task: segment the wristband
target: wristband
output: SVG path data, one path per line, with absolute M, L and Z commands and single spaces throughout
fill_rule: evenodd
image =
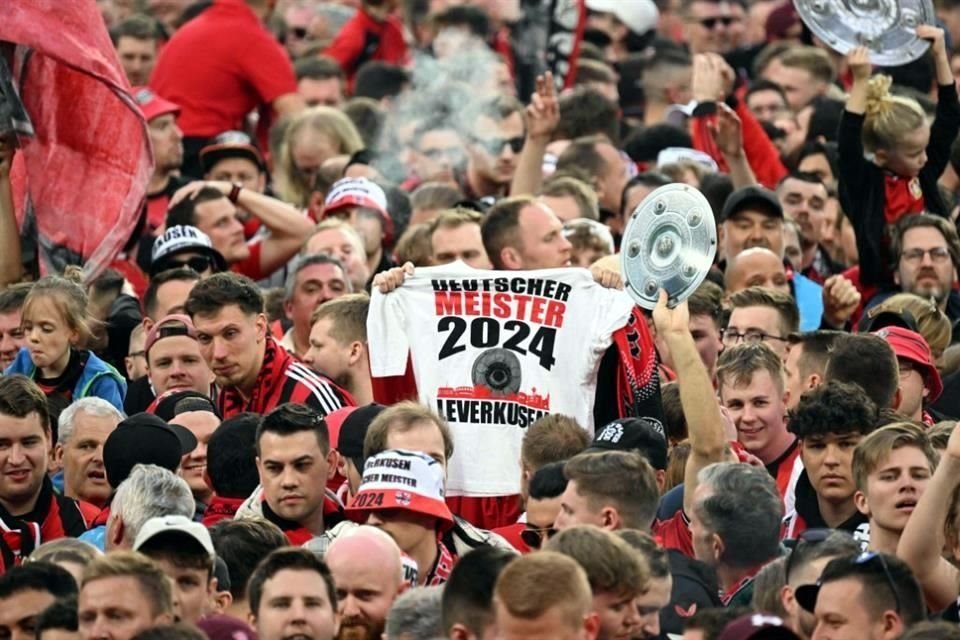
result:
M 236 204 L 239 198 L 240 193 L 243 188 L 241 184 L 234 183 L 228 196 L 231 203 Z

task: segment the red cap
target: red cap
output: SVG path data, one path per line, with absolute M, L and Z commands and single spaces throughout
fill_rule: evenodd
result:
M 147 334 L 144 352 L 148 353 L 156 342 L 166 337 L 178 335 L 186 336 L 196 340 L 197 338 L 194 326 L 190 317 L 184 314 L 172 314 L 163 318 L 154 325 Z
M 132 89 L 132 95 L 135 101 L 139 106 L 147 122 L 149 122 L 158 117 L 169 114 L 179 114 L 181 110 L 179 106 L 162 98 L 146 87 L 137 87 Z
M 888 342 L 898 359 L 908 360 L 924 370 L 923 375 L 925 385 L 929 391 L 928 400 L 933 401 L 939 397 L 943 390 L 943 384 L 939 373 L 933 361 L 932 353 L 929 346 L 922 336 L 918 333 L 899 326 L 887 326 L 873 333 Z

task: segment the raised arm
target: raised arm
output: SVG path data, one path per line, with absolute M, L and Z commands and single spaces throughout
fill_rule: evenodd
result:
M 667 294 L 661 290 L 659 302 L 653 313 L 654 322 L 659 336 L 666 342 L 672 357 L 679 386 L 681 405 L 688 427 L 688 437 L 691 449 L 684 474 L 684 511 L 689 512 L 692 508 L 698 473 L 706 466 L 723 460 L 727 445 L 722 416 L 710 376 L 700 357 L 689 329 L 689 312 L 685 301 L 671 310 L 667 305 Z
M 536 89 L 526 110 L 526 135 L 523 148 L 518 159 L 518 163 L 510 189 L 510 195 L 531 195 L 539 192 L 543 181 L 543 161 L 547 147 L 560 119 L 559 105 L 552 73 L 548 72 L 536 78 Z
M 19 281 L 22 274 L 22 266 L 20 237 L 15 215 L 10 178 L 10 172 L 14 154 L 14 147 L 0 140 L 0 288 L 10 285 Z
M 935 611 L 945 608 L 957 600 L 960 582 L 960 572 L 940 555 L 945 541 L 944 527 L 949 507 L 949 501 L 954 491 L 960 484 L 960 429 L 954 429 L 936 470 L 903 530 L 897 549 L 897 556 L 908 564 L 922 587 L 928 606 Z
M 716 145 L 726 161 L 729 175 L 735 189 L 757 184 L 756 178 L 744 151 L 742 127 L 741 121 L 733 109 L 723 103 L 717 103 L 716 121 L 707 124 Z

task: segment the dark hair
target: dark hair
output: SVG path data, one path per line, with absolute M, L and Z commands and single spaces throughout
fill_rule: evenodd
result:
M 158 302 L 158 294 L 160 287 L 169 282 L 176 281 L 191 281 L 196 282 L 201 279 L 200 274 L 188 267 L 179 267 L 160 272 L 152 277 L 144 294 L 143 301 L 143 309 L 146 316 L 156 321 L 162 320 L 159 318 L 155 318 L 153 314 L 157 311 L 156 306 Z
M 662 123 L 642 128 L 631 133 L 624 142 L 623 149 L 634 162 L 655 162 L 660 152 L 666 148 L 675 147 L 693 147 L 691 135 L 686 131 L 669 124 Z
M 836 142 L 841 116 L 845 106 L 844 102 L 823 96 L 818 96 L 812 100 L 809 106 L 812 108 L 807 131 L 807 140 L 816 140 L 822 138 L 829 142 Z
M 831 380 L 802 395 L 797 406 L 790 413 L 788 430 L 802 440 L 814 436 L 858 434 L 866 435 L 874 430 L 878 416 L 876 405 L 858 385 Z
M 622 529 L 615 532 L 618 536 L 634 549 L 638 551 L 644 556 L 652 578 L 661 579 L 671 575 L 669 557 L 666 550 L 660 546 L 650 533 L 635 529 Z
M 778 188 L 790 179 L 798 180 L 802 182 L 813 184 L 821 186 L 826 190 L 828 189 L 822 179 L 815 173 L 796 170 L 790 172 L 779 181 Z
M 327 591 L 327 599 L 335 613 L 337 609 L 336 592 L 331 572 L 325 563 L 312 552 L 302 548 L 283 548 L 272 552 L 259 564 L 250 577 L 247 589 L 250 610 L 255 616 L 259 614 L 259 607 L 265 583 L 282 570 L 310 571 L 321 575 Z
M 534 200 L 526 196 L 516 196 L 500 200 L 488 211 L 486 216 L 481 223 L 481 232 L 483 244 L 488 257 L 495 269 L 504 269 L 501 254 L 504 247 L 516 246 L 520 212 L 523 208 L 534 204 Z
M 395 97 L 401 93 L 406 85 L 411 82 L 410 74 L 403 67 L 376 60 L 371 60 L 360 66 L 355 77 L 353 97 L 366 97 L 376 100 L 380 100 L 386 97 Z
M 619 128 L 618 105 L 592 87 L 580 86 L 559 99 L 560 119 L 553 138 L 571 140 L 587 136 L 601 135 L 606 137 L 611 144 L 617 145 L 619 138 Z
M 46 396 L 34 382 L 25 376 L 18 374 L 12 375 L 0 376 L 0 414 L 17 418 L 24 418 L 33 413 L 37 414 L 42 428 L 48 432 L 51 428 L 50 415 Z
M 191 624 L 181 622 L 172 624 L 153 626 L 145 629 L 134 635 L 130 640 L 207 640 L 207 636 L 198 628 Z
M 884 339 L 875 335 L 855 334 L 838 337 L 831 352 L 824 375 L 824 380 L 835 380 L 859 385 L 879 409 L 891 407 L 895 399 L 899 384 L 899 367 L 894 351 Z
M 789 570 L 791 575 L 796 575 L 797 572 L 813 562 L 827 558 L 845 557 L 858 553 L 860 544 L 846 531 L 834 531 L 821 541 L 812 541 L 797 540 L 789 556 Z M 784 581 L 789 584 L 790 575 L 784 575 Z
M 444 587 L 441 602 L 443 631 L 448 632 L 454 624 L 462 624 L 479 638 L 485 629 L 493 620 L 492 602 L 494 589 L 497 579 L 505 567 L 519 556 L 498 547 L 481 547 L 470 551 L 461 557 L 455 565 Z
M 78 631 L 78 608 L 76 596 L 70 596 L 57 599 L 37 616 L 34 625 L 36 640 L 42 640 L 44 631 L 51 630 L 63 630 L 73 632 Z
M 182 534 L 178 534 L 174 532 L 165 532 L 152 536 L 138 548 L 138 551 L 152 560 L 165 560 L 179 569 L 205 570 L 208 580 L 212 577 L 214 564 L 213 558 L 199 542 Z
M 704 640 L 719 640 L 720 635 L 729 623 L 746 614 L 751 613 L 751 609 L 744 607 L 734 608 L 709 608 L 701 609 L 688 618 L 684 625 L 684 631 L 691 630 L 698 630 L 702 632 Z
M 0 291 L 0 313 L 8 313 L 22 309 L 27 296 L 31 291 L 33 283 L 19 283 L 10 286 Z
M 221 191 L 213 187 L 204 186 L 196 192 L 195 196 L 184 198 L 179 202 L 167 211 L 166 222 L 166 228 L 180 225 L 197 227 L 195 206 L 204 203 L 228 198 Z
M 338 62 L 332 58 L 320 55 L 322 56 L 311 56 L 298 59 L 294 64 L 294 69 L 297 80 L 306 78 L 308 79 L 323 80 L 332 78 L 343 79 L 344 75 L 343 71 Z
M 230 417 L 221 423 L 210 437 L 207 448 L 207 471 L 212 489 L 219 496 L 231 498 L 245 498 L 253 493 L 259 483 L 259 476 L 255 462 L 257 433 L 262 418 L 258 414 L 248 412 Z
M 9 568 L 6 573 L 0 576 L 0 600 L 7 599 L 23 591 L 38 591 L 48 593 L 56 598 L 76 597 L 78 593 L 78 586 L 74 577 L 63 568 L 55 564 L 43 561 L 35 561 Z
M 853 579 L 861 583 L 862 591 L 860 596 L 863 607 L 877 618 L 886 610 L 897 610 L 905 627 L 924 620 L 926 616 L 925 600 L 920 586 L 908 565 L 895 556 L 881 553 L 864 554 L 837 558 L 827 563 L 820 578 L 820 584 L 847 579 Z
M 678 443 L 688 438 L 688 428 L 680 397 L 679 383 L 674 382 L 664 383 L 661 389 L 661 399 L 664 416 L 664 422 L 668 443 Z
M 812 140 L 805 142 L 798 153 L 797 160 L 798 166 L 806 157 L 818 155 L 822 155 L 826 158 L 832 173 L 835 178 L 839 175 L 839 154 L 837 142 L 822 142 L 818 140 Z
M 787 106 L 788 102 L 785 94 L 781 86 L 774 82 L 762 78 L 754 81 L 750 85 L 744 96 L 744 101 L 749 101 L 749 99 L 753 94 L 765 91 L 775 91 L 781 98 L 785 107 Z
M 287 538 L 278 526 L 266 520 L 223 520 L 211 526 L 209 530 L 217 556 L 225 562 L 230 578 L 230 591 L 235 601 L 243 599 L 246 592 L 246 586 L 259 561 L 275 550 L 289 545 Z
M 623 209 L 626 205 L 628 199 L 627 197 L 631 189 L 640 186 L 653 189 L 670 184 L 674 181 L 664 174 L 656 171 L 647 171 L 634 176 L 628 180 L 621 193 L 621 215 L 625 216 L 629 213 Z
M 575 138 L 560 155 L 557 160 L 556 167 L 556 172 L 564 172 L 572 170 L 585 172 L 592 180 L 604 175 L 610 170 L 606 160 L 597 149 L 598 145 L 604 143 L 614 144 L 601 137 L 596 135 Z
M 801 376 L 806 377 L 815 372 L 822 377 L 830 357 L 830 353 L 837 339 L 845 334 L 839 331 L 823 330 L 791 334 L 788 338 L 791 349 L 799 347 L 802 351 L 797 364 Z
M 487 14 L 482 8 L 466 5 L 459 5 L 449 7 L 433 17 L 433 23 L 437 29 L 453 27 L 465 27 L 475 36 L 485 41 L 489 39 L 491 32 L 491 23 Z
M 273 433 L 283 436 L 287 436 L 306 431 L 312 431 L 315 435 L 321 450 L 326 454 L 330 449 L 330 443 L 328 427 L 322 416 L 314 409 L 305 405 L 288 402 L 278 406 L 263 417 L 256 431 L 256 444 L 258 456 L 261 454 L 260 443 L 264 433 Z
M 255 282 L 246 276 L 229 272 L 215 274 L 200 281 L 191 291 L 185 305 L 185 311 L 191 317 L 216 314 L 228 305 L 236 305 L 245 313 L 249 315 L 256 315 L 264 312 L 264 298 Z
M 565 461 L 553 462 L 541 467 L 534 472 L 529 481 L 528 490 L 529 498 L 537 500 L 555 498 L 560 496 L 565 490 L 567 482 L 564 472 Z
M 900 261 L 903 244 L 903 238 L 908 230 L 920 227 L 932 227 L 939 231 L 944 238 L 951 256 L 951 260 L 955 268 L 960 268 L 960 241 L 956 227 L 948 220 L 940 216 L 928 214 L 919 214 L 903 217 L 897 222 L 891 235 L 890 243 L 891 263 L 896 268 Z
M 110 35 L 112 43 L 116 46 L 122 37 L 128 37 L 140 40 L 159 40 L 163 38 L 164 34 L 158 21 L 149 16 L 142 14 L 133 14 L 110 29 Z

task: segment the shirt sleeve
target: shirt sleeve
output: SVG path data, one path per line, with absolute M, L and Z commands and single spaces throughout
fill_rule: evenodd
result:
M 407 335 L 409 330 L 402 303 L 403 294 L 399 291 L 383 294 L 373 289 L 367 321 L 367 334 L 371 373 L 373 377 L 400 376 L 405 373 L 410 345 Z

